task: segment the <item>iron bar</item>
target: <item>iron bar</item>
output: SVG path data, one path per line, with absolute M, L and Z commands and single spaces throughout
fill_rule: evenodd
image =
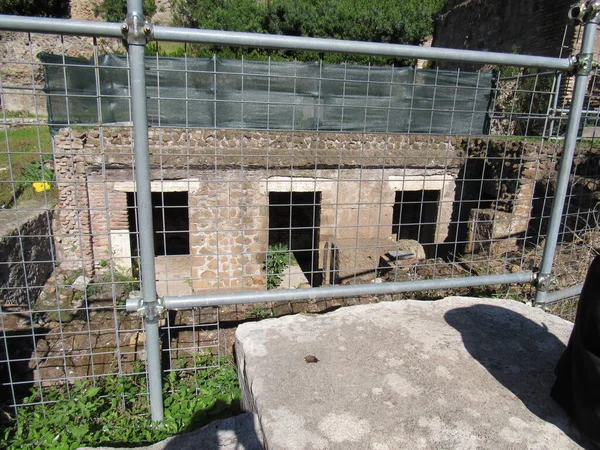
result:
M 450 289 L 466 287 L 520 283 L 532 283 L 536 276 L 530 271 L 513 274 L 492 275 L 444 279 L 433 279 L 347 286 L 331 286 L 307 289 L 275 290 L 260 292 L 240 292 L 217 294 L 193 295 L 177 297 L 167 296 L 162 299 L 163 307 L 168 310 L 175 309 L 185 309 L 201 307 L 270 302 L 285 302 L 309 299 L 313 300 L 317 299 L 389 294 L 437 289 Z M 126 300 L 126 310 L 132 312 L 138 311 L 141 305 L 139 297 Z
M 581 284 L 562 290 L 551 292 L 540 291 L 540 298 L 535 300 L 539 304 L 551 304 L 568 298 L 575 297 L 580 295 L 583 287 L 583 285 Z
M 144 44 L 130 43 L 128 48 L 130 57 L 131 98 L 131 106 L 133 125 L 136 190 L 139 226 L 140 267 L 142 286 L 142 297 L 146 312 L 144 319 L 144 324 L 146 335 L 146 358 L 152 419 L 160 422 L 163 418 L 163 408 L 162 385 L 158 315 L 156 311 L 158 304 L 157 299 L 155 273 L 153 217 L 152 212 L 151 181 L 148 136 L 147 103 L 145 72 Z M 137 14 L 141 16 L 142 6 L 142 0 L 128 0 L 127 7 L 129 16 Z
M 366 54 L 385 57 L 409 59 L 413 58 L 503 65 L 512 65 L 527 68 L 549 69 L 567 71 L 574 62 L 568 58 L 558 58 L 479 51 L 368 42 L 251 33 L 154 26 L 153 31 L 153 39 L 159 41 L 194 43 L 198 44 L 273 49 L 287 49 L 317 52 L 327 52 L 347 54 Z M 122 37 L 121 24 L 43 18 L 23 17 L 0 15 L 0 30 L 30 32 L 53 33 L 103 37 Z
M 0 30 L 7 31 L 41 33 L 48 33 L 70 35 L 94 37 L 103 37 L 122 38 L 122 33 L 121 24 L 117 23 L 50 18 L 4 15 L 0 15 Z
M 565 203 L 577 140 L 579 127 L 587 89 L 589 74 L 592 66 L 580 69 L 576 74 L 574 90 L 561 159 L 554 199 L 552 205 L 547 235 L 542 258 L 535 302 L 542 302 L 544 296 L 543 292 L 547 292 L 552 275 L 552 271 L 558 240 L 563 211 Z M 581 48 L 581 55 L 585 56 L 593 54 L 597 27 L 599 22 L 597 13 L 586 21 Z
M 319 52 L 328 52 L 348 54 L 367 54 L 384 57 L 409 59 L 414 58 L 489 64 L 512 65 L 523 67 L 546 69 L 567 70 L 572 64 L 570 59 L 565 59 L 504 53 L 417 46 L 356 41 L 276 35 L 210 30 L 202 30 L 156 26 L 154 30 L 154 39 L 159 40 L 177 42 L 191 42 L 199 44 L 248 47 L 253 48 L 280 49 L 288 49 Z

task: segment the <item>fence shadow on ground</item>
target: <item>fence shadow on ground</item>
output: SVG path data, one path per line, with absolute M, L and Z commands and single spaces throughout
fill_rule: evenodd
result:
M 446 322 L 460 332 L 466 349 L 493 377 L 520 399 L 527 409 L 543 420 L 556 426 L 575 442 L 586 449 L 596 448 L 586 437 L 582 435 L 564 411 L 550 396 L 550 391 L 555 379 L 554 372 L 555 365 L 566 347 L 558 338 L 548 332 L 547 328 L 534 322 L 515 312 L 494 305 L 477 305 L 469 307 L 452 309 L 445 314 Z

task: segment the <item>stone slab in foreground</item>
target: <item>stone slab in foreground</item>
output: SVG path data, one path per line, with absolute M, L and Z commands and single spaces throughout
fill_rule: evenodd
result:
M 465 449 L 480 448 L 517 449 L 530 448 L 557 449 L 580 448 L 581 439 L 564 412 L 548 395 L 554 379 L 553 369 L 569 338 L 572 324 L 560 318 L 514 301 L 451 297 L 435 302 L 405 301 L 348 307 L 320 316 L 298 315 L 243 324 L 237 330 L 236 349 L 246 408 L 258 414 L 263 431 L 265 448 L 272 450 L 333 449 Z M 304 358 L 310 354 L 319 359 L 317 363 L 307 363 Z

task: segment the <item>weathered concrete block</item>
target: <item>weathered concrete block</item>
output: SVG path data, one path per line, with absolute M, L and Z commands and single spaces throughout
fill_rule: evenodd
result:
M 573 449 L 584 443 L 564 412 L 549 396 L 554 377 L 553 370 L 572 330 L 572 323 L 515 301 L 451 297 L 435 302 L 402 301 L 350 307 L 320 316 L 297 315 L 240 325 L 236 333 L 236 351 L 245 407 L 258 415 L 264 434 L 265 448 L 292 450 L 324 449 L 487 448 L 522 448 Z M 316 363 L 307 362 L 306 356 L 316 356 Z

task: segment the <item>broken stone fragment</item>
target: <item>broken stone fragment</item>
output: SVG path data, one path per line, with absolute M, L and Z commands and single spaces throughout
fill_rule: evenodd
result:
M 83 275 L 78 276 L 72 285 L 72 288 L 77 291 L 84 292 L 91 281 L 91 279 Z

